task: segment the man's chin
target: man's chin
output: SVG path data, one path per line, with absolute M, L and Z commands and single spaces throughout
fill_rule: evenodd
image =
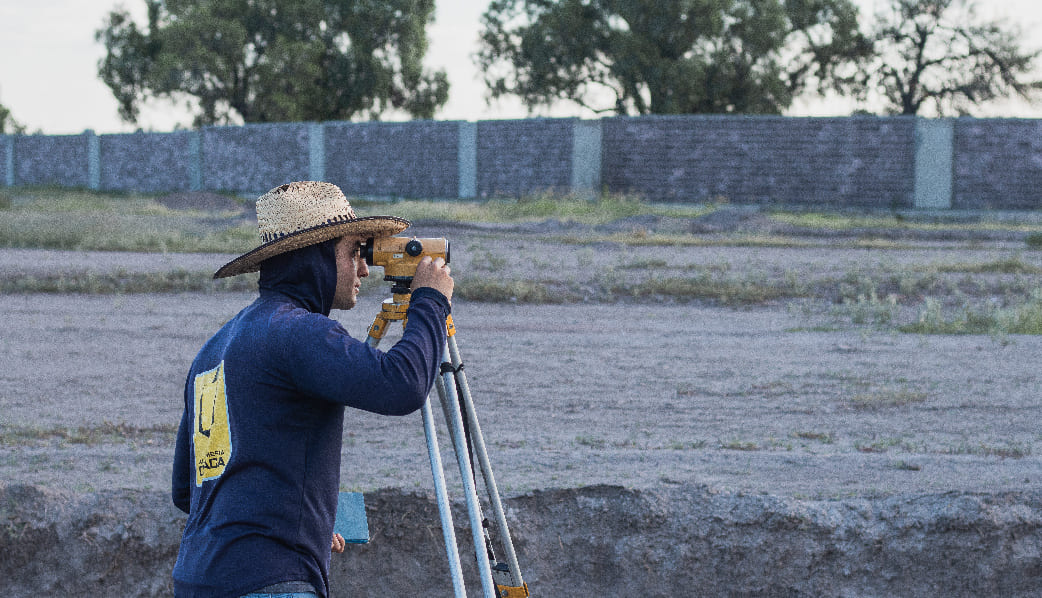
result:
M 356 306 L 357 302 L 357 297 L 352 297 L 346 299 L 334 300 L 332 307 L 332 309 L 343 310 L 349 310 Z

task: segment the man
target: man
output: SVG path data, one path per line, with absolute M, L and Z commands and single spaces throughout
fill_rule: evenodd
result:
M 415 272 L 406 328 L 399 342 L 383 353 L 350 336 L 341 325 L 328 317 L 331 309 L 352 309 L 368 268 L 360 252 L 366 238 L 397 234 L 409 226 L 409 221 L 389 216 L 357 218 L 340 189 L 329 183 L 302 182 L 279 186 L 258 199 L 256 207 L 262 245 L 219 268 L 216 278 L 260 270 L 259 297 L 226 324 L 203 346 L 192 365 L 185 385 L 185 406 L 176 442 L 172 487 L 173 504 L 189 514 L 173 573 L 176 597 L 236 597 L 252 593 L 327 597 L 330 550 L 343 552 L 343 539 L 333 533 L 339 485 L 342 427 L 345 406 L 391 415 L 409 414 L 422 406 L 437 375 L 445 342 L 453 281 L 443 260 L 424 259 Z

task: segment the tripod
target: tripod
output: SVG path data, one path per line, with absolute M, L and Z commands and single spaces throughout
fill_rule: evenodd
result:
M 521 576 L 506 519 L 471 396 L 455 336 L 456 332 L 451 314 L 446 321 L 447 337 L 440 374 L 435 384 L 441 402 L 459 466 L 484 598 L 523 598 L 531 595 Z M 466 594 L 436 431 L 429 399 L 421 408 L 422 418 L 452 582 L 456 598 L 466 598 Z M 367 344 L 376 348 L 391 321 L 401 321 L 405 327 L 410 295 L 408 283 L 396 280 L 391 299 L 386 299 L 368 332 Z M 483 516 L 477 494 L 471 451 L 476 454 L 507 562 L 497 561 L 488 529 L 491 525 Z

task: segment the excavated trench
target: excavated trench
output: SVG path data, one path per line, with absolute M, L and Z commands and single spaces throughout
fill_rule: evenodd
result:
M 962 493 L 828 501 L 716 493 L 701 485 L 641 491 L 612 486 L 593 486 L 577 489 L 537 491 L 504 501 L 522 568 L 534 596 L 973 596 L 1037 596 L 1042 586 L 1042 495 L 1035 493 L 974 494 Z M 170 570 L 175 559 L 183 518 L 160 492 L 131 491 L 78 494 L 12 484 L 0 488 L 0 576 L 5 596 L 166 596 L 172 593 Z M 367 493 L 367 512 L 372 539 L 368 545 L 352 545 L 331 560 L 332 596 L 452 596 L 434 498 L 393 490 Z M 454 505 L 469 595 L 481 595 L 466 527 L 462 505 Z

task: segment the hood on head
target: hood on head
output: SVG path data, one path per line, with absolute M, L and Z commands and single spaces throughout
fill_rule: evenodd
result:
M 320 243 L 307 246 L 266 259 L 260 265 L 260 278 L 259 285 L 261 294 L 275 292 L 288 296 L 301 304 L 310 311 L 328 316 L 332 308 L 337 282 L 337 274 L 335 248 L 339 239 L 332 239 Z

